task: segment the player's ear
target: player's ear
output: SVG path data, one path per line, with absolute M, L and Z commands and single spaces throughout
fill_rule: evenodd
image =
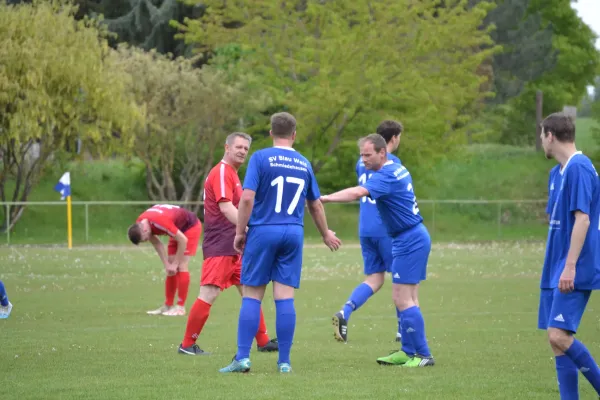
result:
M 295 141 L 296 137 L 296 132 L 295 130 L 292 134 L 291 139 Z

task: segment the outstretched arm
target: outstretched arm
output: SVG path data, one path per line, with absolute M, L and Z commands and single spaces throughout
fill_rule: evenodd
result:
M 348 188 L 334 193 L 329 195 L 322 196 L 320 200 L 324 203 L 333 202 L 343 203 L 355 201 L 365 196 L 369 196 L 369 191 L 365 187 L 359 186 L 355 186 L 357 187 Z

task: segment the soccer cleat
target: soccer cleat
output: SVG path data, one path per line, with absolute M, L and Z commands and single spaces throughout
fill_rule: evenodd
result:
M 192 346 L 183 348 L 181 343 L 178 349 L 178 353 L 181 354 L 194 356 L 205 355 L 210 355 L 210 353 L 206 352 L 200 348 L 197 344 L 193 344 Z
M 219 372 L 224 373 L 246 373 L 250 371 L 251 363 L 249 358 L 245 358 L 239 361 L 234 358 L 231 363 L 227 366 L 219 370 Z
M 378 364 L 383 365 L 389 366 L 396 365 L 403 365 L 412 359 L 404 352 L 401 350 L 399 351 L 393 352 L 387 356 L 381 357 L 376 360 Z
M 286 363 L 280 363 L 282 364 L 278 364 L 278 371 L 281 373 L 291 373 L 292 371 L 290 364 Z
M 153 310 L 147 311 L 147 314 L 150 315 L 160 315 L 166 312 L 172 308 L 172 307 L 166 305 L 162 305 L 162 306 L 155 310 Z
M 162 313 L 162 315 L 169 316 L 185 316 L 186 312 L 184 306 L 177 305 L 172 307 L 168 310 Z
M 401 333 L 399 332 L 396 333 L 396 337 L 395 341 L 397 342 L 401 342 Z
M 338 341 L 346 343 L 347 341 L 347 322 L 341 310 L 332 317 L 332 321 L 334 329 L 334 338 Z
M 0 319 L 6 319 L 10 316 L 13 306 L 10 302 L 9 302 L 7 306 L 0 306 Z
M 272 339 L 263 346 L 258 346 L 258 343 L 257 346 L 257 350 L 260 352 L 276 352 L 279 350 L 277 338 L 273 338 L 275 339 Z
M 434 366 L 435 364 L 434 358 L 431 356 L 427 357 L 420 355 L 416 355 L 402 365 L 403 367 L 412 368 L 421 367 Z

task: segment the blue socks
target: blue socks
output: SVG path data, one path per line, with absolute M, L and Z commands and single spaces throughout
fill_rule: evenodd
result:
M 2 281 L 0 281 L 0 305 L 4 307 L 8 306 L 9 302 L 8 297 L 6 292 L 5 287 Z
M 560 400 L 579 400 L 578 379 L 578 368 L 567 355 L 555 356 L 557 374 L 560 396 Z
M 359 286 L 357 286 L 344 306 L 343 309 L 344 318 L 348 321 L 352 312 L 356 310 L 362 306 L 369 298 L 369 297 L 373 295 L 373 291 L 370 286 L 365 283 L 361 283 Z
M 251 346 L 259 326 L 261 301 L 252 298 L 243 297 L 239 315 L 238 328 L 238 350 L 235 359 L 238 361 L 249 357 Z
M 582 373 L 590 383 L 600 396 L 600 369 L 591 355 L 588 349 L 581 342 L 574 338 L 574 341 L 565 354 Z M 558 357 L 557 358 L 557 373 L 558 371 Z M 558 380 L 561 384 L 562 381 Z M 562 389 L 561 391 L 561 397 L 562 395 Z
M 397 307 L 396 309 L 396 312 L 398 324 L 398 333 L 403 334 L 401 330 L 401 314 L 400 309 L 399 311 Z
M 275 299 L 276 311 L 276 331 L 279 348 L 279 355 L 278 364 L 285 363 L 290 363 L 290 354 L 295 330 L 296 320 L 296 315 L 293 298 L 276 300 Z
M 419 355 L 427 357 L 431 356 L 431 353 L 427 343 L 425 332 L 424 320 L 419 307 L 414 306 L 400 312 L 402 329 L 402 347 L 403 351 L 409 350 L 410 351 L 414 350 Z
M 238 350 L 235 359 L 238 361 L 249 357 L 252 344 L 259 327 L 261 301 L 243 296 L 239 315 L 238 330 Z M 279 348 L 279 364 L 284 363 L 290 363 L 290 353 L 294 335 L 296 322 L 296 314 L 294 304 L 294 298 L 287 299 L 275 300 L 276 310 L 276 330 Z

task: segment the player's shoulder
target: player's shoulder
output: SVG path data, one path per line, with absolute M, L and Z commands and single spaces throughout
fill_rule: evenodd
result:
M 387 155 L 388 160 L 390 160 L 397 164 L 402 164 L 400 159 L 395 155 L 391 153 L 388 152 Z
M 567 174 L 570 175 L 582 173 L 588 173 L 596 176 L 598 175 L 594 166 L 590 158 L 585 155 L 581 153 L 577 153 L 568 161 L 567 170 Z

